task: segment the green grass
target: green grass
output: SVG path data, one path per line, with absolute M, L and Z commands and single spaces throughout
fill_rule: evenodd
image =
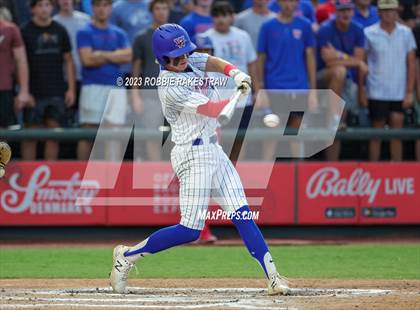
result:
M 317 246 L 272 246 L 271 251 L 281 273 L 289 277 L 396 279 L 420 279 L 420 244 L 403 244 L 401 245 L 339 245 Z M 249 255 L 245 248 L 240 246 L 223 247 L 213 246 L 204 247 L 192 246 L 183 246 L 146 257 L 138 263 L 139 274 L 132 273 L 132 277 L 156 278 L 233 277 L 262 277 L 262 272 L 259 266 Z M 84 248 L 71 247 L 65 248 L 0 248 L 0 278 L 107 278 L 111 265 L 111 247 L 107 248 L 100 247 Z

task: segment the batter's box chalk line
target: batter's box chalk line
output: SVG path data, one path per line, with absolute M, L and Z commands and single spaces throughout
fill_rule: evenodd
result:
M 38 304 L 26 304 L 0 305 L 0 309 L 23 309 L 28 308 L 33 309 L 48 308 L 52 309 L 67 308 L 71 305 L 71 308 L 80 308 L 85 309 L 92 308 L 99 309 L 97 308 L 110 309 L 170 309 L 188 309 L 215 308 L 219 309 L 221 308 L 228 309 L 226 308 L 241 309 L 256 309 L 263 310 L 267 309 L 270 310 L 274 309 L 279 310 L 298 310 L 300 309 L 289 307 L 280 307 L 276 306 L 275 308 L 271 307 L 258 307 L 241 304 L 230 305 L 222 303 L 215 303 L 211 305 L 199 305 L 184 306 L 172 305 L 168 306 L 158 305 L 152 305 L 148 306 L 146 305 L 132 304 L 134 305 L 126 304 L 112 305 L 103 303 L 99 304 L 76 304 L 56 303 L 52 304 L 44 303 L 40 303 Z
M 159 288 L 137 287 L 128 287 L 125 296 L 126 298 L 132 295 L 154 295 L 154 299 L 158 295 L 168 295 L 172 296 L 176 295 L 183 296 L 187 296 L 196 295 L 201 298 L 206 294 L 227 294 L 266 295 L 266 288 Z M 370 296 L 387 295 L 393 292 L 392 290 L 376 289 L 357 289 L 335 288 L 291 288 L 287 296 L 308 296 L 312 297 L 321 296 L 339 296 L 343 297 L 348 296 Z M 48 295 L 86 295 L 121 296 L 123 295 L 114 293 L 110 287 L 104 288 L 89 288 L 67 289 L 45 290 L 33 290 L 30 292 Z

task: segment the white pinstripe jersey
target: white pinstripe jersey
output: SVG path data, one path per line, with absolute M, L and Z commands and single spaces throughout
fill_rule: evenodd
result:
M 168 86 L 162 85 L 158 87 L 158 93 L 162 106 L 163 114 L 171 126 L 172 130 L 172 141 L 176 144 L 189 144 L 195 139 L 200 137 L 204 139 L 208 138 L 214 135 L 218 124 L 217 120 L 214 118 L 207 117 L 196 112 L 198 106 L 206 103 L 210 100 L 215 101 L 221 100 L 220 96 L 216 88 L 210 85 L 199 86 L 197 85 L 188 85 L 186 81 L 192 79 L 204 78 L 206 76 L 205 69 L 208 55 L 201 53 L 194 53 L 188 57 L 188 69 L 184 72 L 174 72 L 166 70 L 161 70 L 159 76 L 163 80 L 175 80 L 180 82 L 173 86 Z

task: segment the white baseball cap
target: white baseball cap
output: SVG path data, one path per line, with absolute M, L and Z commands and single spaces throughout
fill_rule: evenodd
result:
M 377 4 L 379 10 L 380 9 L 397 9 L 399 7 L 399 3 L 398 0 L 379 0 Z

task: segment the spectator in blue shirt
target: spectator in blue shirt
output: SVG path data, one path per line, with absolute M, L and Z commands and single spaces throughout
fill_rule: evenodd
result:
M 260 31 L 257 50 L 258 52 L 258 70 L 259 74 L 258 81 L 254 81 L 254 84 L 262 83 L 262 85 L 255 85 L 256 91 L 260 89 L 304 90 L 316 88 L 316 64 L 314 48 L 315 46 L 315 38 L 310 23 L 306 18 L 293 15 L 298 4 L 298 0 L 280 0 L 279 2 L 281 9 L 276 18 L 271 19 L 263 24 Z M 276 150 L 277 145 L 277 141 L 267 141 L 263 147 L 263 160 L 272 160 Z M 256 104 L 256 108 L 266 108 L 271 106 L 269 102 L 264 100 L 258 100 Z M 316 99 L 312 91 L 310 96 L 309 105 L 311 109 L 316 109 Z M 301 120 L 297 117 L 292 120 L 292 127 L 298 127 Z M 295 146 L 291 145 L 292 153 L 297 153 Z M 274 112 L 280 107 L 275 105 L 271 105 Z
M 362 28 L 352 20 L 354 5 L 351 0 L 337 0 L 336 5 L 336 17 L 323 23 L 320 28 L 318 34 L 318 87 L 332 90 L 339 96 L 350 93 L 346 101 L 347 105 L 347 110 L 351 105 L 351 101 L 356 102 L 355 95 L 357 92 L 354 81 L 361 83 L 367 72 L 367 66 L 364 61 L 364 46 L 365 38 Z M 339 116 L 340 110 L 337 102 L 330 102 L 330 111 L 329 117 L 330 125 L 335 126 L 334 124 L 340 122 L 340 116 L 342 120 L 340 127 L 345 127 L 346 112 Z M 338 140 L 331 147 L 326 150 L 327 159 L 333 161 L 339 159 L 340 145 Z
M 355 6 L 353 20 L 354 21 L 364 28 L 365 28 L 378 22 L 379 20 L 377 9 L 375 6 L 371 5 L 372 0 L 355 0 Z
M 101 121 L 110 126 L 121 125 L 125 124 L 125 119 L 127 106 L 126 97 L 122 92 L 119 92 L 118 100 L 111 100 L 107 103 L 110 92 L 116 87 L 118 79 L 121 75 L 120 65 L 131 61 L 131 49 L 127 36 L 124 31 L 116 26 L 109 24 L 109 20 L 112 10 L 112 0 L 92 0 L 93 12 L 93 17 L 92 22 L 79 31 L 77 35 L 77 44 L 82 66 L 82 86 L 79 107 L 79 120 L 83 127 L 88 128 L 97 128 Z M 78 149 L 78 158 L 82 160 L 88 160 L 92 146 L 91 141 L 80 141 Z
M 193 0 L 194 8 L 192 12 L 184 17 L 180 22 L 180 24 L 188 33 L 191 40 L 195 42 L 195 36 L 200 33 L 202 33 L 209 29 L 213 26 L 213 21 L 211 15 L 210 16 L 211 7 L 213 0 Z

